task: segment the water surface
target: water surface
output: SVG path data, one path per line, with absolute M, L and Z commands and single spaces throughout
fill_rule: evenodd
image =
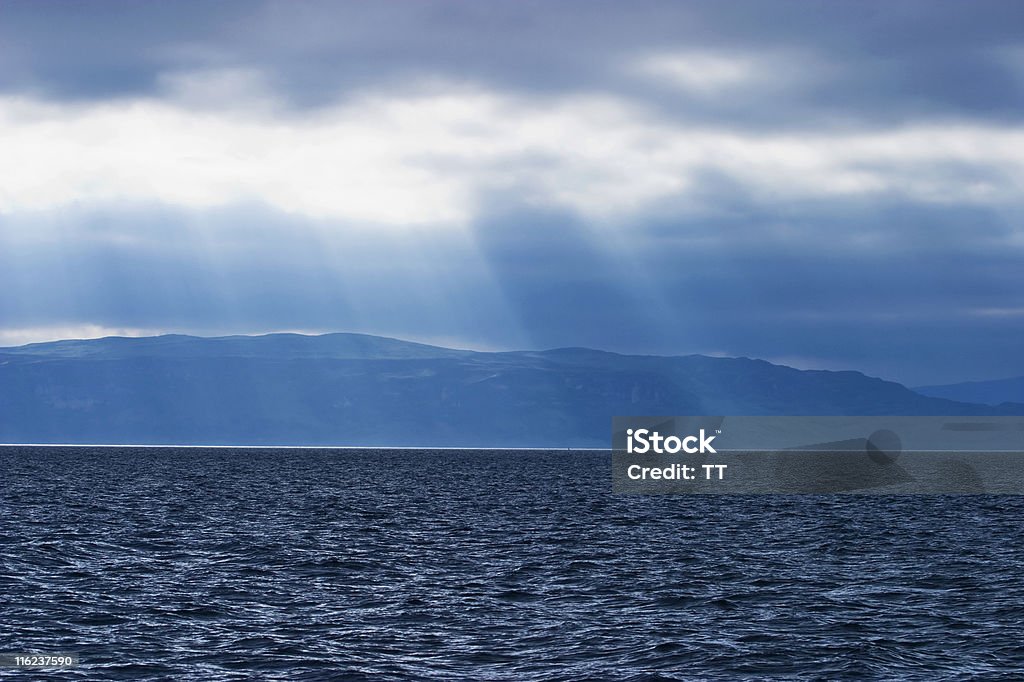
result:
M 847 497 L 838 496 L 650 497 L 612 495 L 608 453 L 555 451 L 301 450 L 0 447 L 0 652 L 78 652 L 82 663 L 73 670 L 32 674 L 45 679 L 540 679 L 849 678 L 959 679 L 969 674 L 1010 679 L 1024 675 L 1024 497 Z

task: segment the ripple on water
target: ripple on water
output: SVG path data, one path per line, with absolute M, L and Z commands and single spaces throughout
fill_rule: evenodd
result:
M 583 452 L 2 448 L 0 490 L 0 651 L 76 651 L 83 662 L 67 679 L 404 679 L 681 679 L 746 676 L 808 678 L 1015 676 L 1024 673 L 1024 535 L 1020 530 L 1024 501 L 1008 497 L 641 497 L 611 495 L 608 454 Z

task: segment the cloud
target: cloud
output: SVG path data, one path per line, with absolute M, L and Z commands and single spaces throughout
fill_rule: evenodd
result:
M 430 0 L 405 3 L 301 2 L 52 3 L 0 2 L 0 304 L 0 339 L 155 329 L 217 333 L 281 330 L 352 330 L 499 348 L 586 345 L 633 352 L 707 352 L 793 358 L 820 366 L 857 368 L 922 384 L 1024 372 L 1019 352 L 1024 226 L 1024 82 L 1019 73 L 1024 5 L 1003 2 L 941 3 L 912 0 L 885 7 L 862 3 L 751 2 L 559 2 L 471 3 Z
M 834 197 L 877 195 L 919 202 L 1017 204 L 1024 193 L 1024 127 L 974 123 L 922 124 L 875 130 L 756 133 L 712 125 L 690 125 L 660 116 L 638 102 L 610 95 L 527 97 L 439 81 L 410 91 L 368 91 L 331 107 L 299 112 L 276 107 L 273 93 L 251 72 L 219 71 L 167 77 L 168 96 L 62 106 L 25 97 L 0 97 L 0 212 L 8 214 L 67 206 L 149 202 L 200 210 L 246 203 L 263 203 L 275 210 L 306 217 L 402 228 L 421 226 L 465 226 L 477 216 L 481 198 L 493 191 L 516 192 L 527 204 L 568 209 L 594 220 L 630 220 L 670 203 L 674 210 L 696 201 L 695 183 L 709 172 L 724 177 L 750 195 L 785 201 L 825 200 Z
M 1024 86 L 1007 55 L 1020 48 L 1024 5 L 997 0 L 954 3 L 908 0 L 886 7 L 854 2 L 819 3 L 811 7 L 800 1 L 737 0 L 733 3 L 589 0 L 466 3 L 455 0 L 379 3 L 294 0 L 201 2 L 185 0 L 164 4 L 122 2 L 67 3 L 40 0 L 0 3 L 0 91 L 58 101 L 97 101 L 158 95 L 165 74 L 213 69 L 254 69 L 265 75 L 289 105 L 301 108 L 330 105 L 354 92 L 436 78 L 483 84 L 483 88 L 519 94 L 583 94 L 598 91 L 645 96 L 682 116 L 752 128 L 764 126 L 830 127 L 838 122 L 895 124 L 913 119 L 964 117 L 1004 122 L 1019 121 L 1024 105 Z M 785 97 L 763 98 L 765 68 L 758 68 L 760 86 L 701 106 L 679 107 L 655 82 L 645 91 L 624 67 L 651 55 L 701 55 L 696 63 L 728 65 L 710 80 L 721 83 L 736 59 L 774 64 L 779 53 L 799 56 L 767 79 L 787 82 Z M 823 70 L 828 77 L 798 82 Z
M 667 53 L 651 55 L 637 59 L 629 68 L 636 73 L 672 87 L 679 87 L 686 91 L 708 96 L 723 93 L 744 85 L 749 86 L 756 81 L 760 71 L 752 59 L 728 55 L 703 54 L 699 53 Z
M 18 346 L 33 343 L 67 339 L 91 339 L 112 336 L 135 337 L 158 335 L 164 332 L 159 329 L 150 329 L 107 327 L 92 324 L 81 325 L 32 327 L 28 328 L 0 328 L 0 348 Z

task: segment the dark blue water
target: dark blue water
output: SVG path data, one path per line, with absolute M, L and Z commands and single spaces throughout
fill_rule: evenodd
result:
M 535 452 L 0 448 L 0 652 L 78 652 L 82 663 L 71 671 L 31 673 L 44 679 L 591 679 L 794 678 L 1015 679 L 1024 675 L 1024 500 L 1012 497 L 624 497 L 610 494 L 609 455 L 598 453 Z

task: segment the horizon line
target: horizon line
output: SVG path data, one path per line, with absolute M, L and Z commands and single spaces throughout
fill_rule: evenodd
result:
M 513 446 L 509 447 L 491 446 L 427 446 L 313 445 L 271 445 L 221 444 L 217 445 L 195 444 L 118 444 L 104 443 L 100 444 L 82 443 L 0 443 L 0 448 L 7 447 L 63 447 L 86 448 L 90 447 L 101 448 L 180 448 L 203 449 L 320 449 L 343 450 L 506 450 L 529 451 L 602 451 L 611 452 L 613 448 L 553 446 Z

